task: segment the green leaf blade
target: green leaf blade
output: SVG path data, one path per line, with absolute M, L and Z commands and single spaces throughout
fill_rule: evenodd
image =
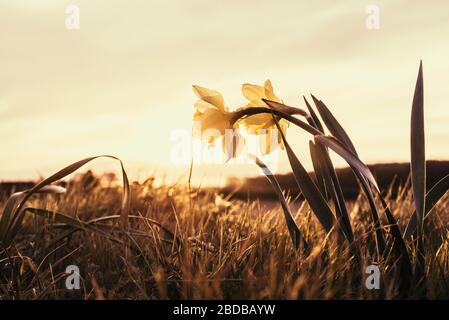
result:
M 280 129 L 278 121 L 273 117 L 276 124 L 281 135 L 292 169 L 295 178 L 306 200 L 309 204 L 312 210 L 328 234 L 332 229 L 335 223 L 335 219 L 333 214 L 326 201 L 296 156 L 287 141 L 285 137 Z
M 351 140 L 346 132 L 341 125 L 322 101 L 317 99 L 316 97 L 312 95 L 312 98 L 318 111 L 322 118 L 326 126 L 332 134 L 334 136 L 339 140 L 353 153 L 357 156 L 357 153 L 353 144 Z
M 423 74 L 422 63 L 421 61 L 416 83 L 412 106 L 411 119 L 411 134 L 410 138 L 411 146 L 411 165 L 412 187 L 414 200 L 417 214 L 419 229 L 419 234 L 421 231 L 424 218 L 425 208 L 426 180 L 425 148 L 424 117 L 424 107 L 423 84 Z
M 273 174 L 269 169 L 260 159 L 253 155 L 249 155 L 250 159 L 251 157 L 261 169 L 269 181 L 273 188 L 283 209 L 285 219 L 291 239 L 296 249 L 300 249 L 301 243 L 304 247 L 305 251 L 309 251 L 309 247 L 307 243 L 303 237 L 301 232 L 295 221 L 291 212 L 288 204 L 283 194 L 280 186 L 277 180 Z

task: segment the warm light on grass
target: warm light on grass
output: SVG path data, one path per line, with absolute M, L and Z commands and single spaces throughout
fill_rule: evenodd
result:
M 282 187 L 268 166 L 258 156 L 249 156 L 262 170 L 271 184 L 282 210 L 265 208 L 257 201 L 239 201 L 224 197 L 213 190 L 179 184 L 155 186 L 153 178 L 141 183 L 129 183 L 123 162 L 114 156 L 101 156 L 119 161 L 124 186 L 104 188 L 94 177 L 92 182 L 71 183 L 65 188 L 56 183 L 98 157 L 87 158 L 67 166 L 28 190 L 14 194 L 1 203 L 0 234 L 0 299 L 80 298 L 84 299 L 123 298 L 157 299 L 186 298 L 206 299 L 245 298 L 253 299 L 342 298 L 448 298 L 449 291 L 446 279 L 449 272 L 448 199 L 444 198 L 449 188 L 449 174 L 427 191 L 425 185 L 425 167 L 423 69 L 420 65 L 411 112 L 411 172 L 412 188 L 402 187 L 395 199 L 383 193 L 370 170 L 359 157 L 349 136 L 324 102 L 313 96 L 314 109 L 305 98 L 306 110 L 286 105 L 275 95 L 269 80 L 263 86 L 243 85 L 243 93 L 250 103 L 231 112 L 220 93 L 194 85 L 194 90 L 200 99 L 195 106 L 194 120 L 201 122 L 201 129 L 193 135 L 210 143 L 226 136 L 226 130 L 244 129 L 242 133 L 223 140 L 222 151 L 230 158 L 237 157 L 248 133 L 264 139 L 259 130 L 278 128 L 261 147 L 261 155 L 268 154 L 278 147 L 286 152 L 295 178 L 304 200 L 296 213 L 291 208 L 292 199 L 282 191 Z M 331 157 L 331 152 L 346 160 L 360 184 L 360 196 L 354 201 L 346 200 Z M 291 133 L 286 130 L 289 125 L 298 127 L 310 140 L 309 149 L 316 178 L 312 178 L 302 164 L 304 152 L 294 152 L 288 141 Z M 78 292 L 69 292 L 60 285 L 65 276 L 64 267 L 70 260 L 81 266 L 85 274 L 82 281 L 84 289 Z M 370 292 L 363 284 L 364 266 L 377 264 L 382 272 L 382 288 Z

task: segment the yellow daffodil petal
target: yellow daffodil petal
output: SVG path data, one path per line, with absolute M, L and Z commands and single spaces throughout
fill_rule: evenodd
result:
M 275 125 L 274 121 L 271 119 L 273 124 L 267 128 L 258 130 L 256 132 L 260 137 L 259 143 L 262 155 L 266 155 L 274 151 L 278 146 L 282 149 L 284 149 L 284 146 L 281 134 L 281 130 L 280 132 Z M 288 126 L 288 122 L 283 119 L 279 120 L 279 125 L 284 135 L 286 134 L 286 130 Z
M 244 147 L 245 143 L 245 140 L 243 136 L 236 130 L 226 130 L 225 134 L 223 137 L 222 144 L 222 148 L 226 156 L 226 162 L 233 158 L 237 157 L 242 151 Z
M 198 100 L 194 105 L 195 109 L 195 111 L 202 113 L 206 112 L 206 110 L 211 109 L 217 109 L 215 106 L 206 101 L 202 100 Z
M 211 104 L 217 108 L 222 111 L 227 111 L 227 109 L 225 106 L 224 99 L 222 95 L 217 91 L 205 88 L 200 86 L 194 85 L 192 86 L 194 92 L 200 99 L 205 101 Z
M 282 119 L 279 121 L 279 125 L 284 136 L 286 135 L 286 131 L 288 127 L 289 124 L 287 120 Z M 282 132 L 278 131 L 278 143 L 282 150 L 284 149 L 284 145 L 281 133 Z
M 261 99 L 266 99 L 278 102 L 282 102 L 275 94 L 270 80 L 266 80 L 263 87 L 261 86 L 249 84 L 244 84 L 242 87 L 242 92 L 245 97 L 250 101 L 249 107 L 256 106 L 270 107 Z
M 251 116 L 248 117 L 242 120 L 242 123 L 246 126 L 249 131 L 256 131 L 260 129 L 265 129 L 273 125 L 273 120 L 271 114 L 264 113 L 262 114 L 258 114 Z
M 271 82 L 268 78 L 264 83 L 264 87 L 266 91 L 267 90 L 271 92 L 273 92 L 273 87 Z
M 249 84 L 245 84 L 243 85 L 242 86 L 242 92 L 246 99 L 261 106 L 266 106 L 266 104 L 260 99 L 264 97 L 265 97 L 265 88 L 260 86 Z
M 193 117 L 194 123 L 193 133 L 195 137 L 212 142 L 216 140 L 219 137 L 225 134 L 226 129 L 232 128 L 230 122 L 231 117 L 231 113 L 221 111 L 217 109 L 210 108 L 203 112 L 196 112 Z
M 269 130 L 264 130 L 265 132 L 265 134 L 260 135 L 259 140 L 259 144 L 262 155 L 266 155 L 270 153 L 271 153 L 272 150 L 271 149 L 273 141 L 272 140 L 272 130 L 268 129 Z M 277 141 L 273 142 L 276 143 L 276 142 Z
M 278 102 L 281 102 L 279 98 L 274 94 L 274 91 L 271 83 L 270 80 L 266 80 L 264 86 L 265 90 L 264 94 L 266 99 Z

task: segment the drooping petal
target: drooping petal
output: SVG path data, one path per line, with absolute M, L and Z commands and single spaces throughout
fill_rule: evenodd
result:
M 195 111 L 202 113 L 206 112 L 206 110 L 211 109 L 216 109 L 218 108 L 208 102 L 203 100 L 198 100 L 194 105 Z
M 194 93 L 201 99 L 213 105 L 222 111 L 227 111 L 227 109 L 225 106 L 224 99 L 222 95 L 217 91 L 205 88 L 200 86 L 194 85 L 192 85 Z
M 222 112 L 217 109 L 207 109 L 204 113 L 200 112 L 196 112 L 193 118 L 194 122 L 194 126 L 193 133 L 195 137 L 211 142 L 215 141 L 219 137 L 225 134 L 225 130 L 231 127 L 230 122 L 231 114 Z
M 241 135 L 237 129 L 228 129 L 223 137 L 222 142 L 222 148 L 226 156 L 226 162 L 233 158 L 237 157 L 243 150 L 243 149 L 245 145 L 245 140 L 243 136 Z
M 248 106 L 251 107 L 255 106 L 270 107 L 261 99 L 266 99 L 277 102 L 282 102 L 274 93 L 273 87 L 270 80 L 266 80 L 263 87 L 261 86 L 249 84 L 244 84 L 242 87 L 242 93 L 250 102 Z
M 274 151 L 279 145 L 277 138 L 278 134 L 278 130 L 272 127 L 265 130 L 261 130 L 259 138 L 259 144 L 262 155 L 267 155 Z
M 279 122 L 279 126 L 281 129 L 281 131 L 278 130 L 278 143 L 281 149 L 284 150 L 284 145 L 282 137 L 282 134 L 285 136 L 286 136 L 286 131 L 289 125 L 288 121 L 281 119 Z M 282 133 L 281 132 L 282 130 Z
M 265 106 L 266 104 L 260 99 L 264 97 L 265 97 L 265 88 L 257 85 L 247 84 L 243 84 L 242 87 L 242 92 L 246 99 L 248 99 L 250 102 L 260 106 Z
M 264 93 L 265 97 L 262 97 L 272 101 L 281 102 L 279 98 L 274 94 L 274 90 L 270 80 L 266 80 L 264 85 L 265 91 Z
M 267 155 L 269 152 L 270 141 L 270 137 L 269 130 L 263 134 L 259 135 L 259 145 L 260 151 L 263 156 Z
M 271 82 L 268 78 L 264 83 L 265 92 L 268 91 L 273 92 L 273 87 Z

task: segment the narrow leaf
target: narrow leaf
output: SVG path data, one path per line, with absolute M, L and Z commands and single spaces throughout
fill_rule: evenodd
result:
M 323 173 L 325 177 L 326 188 L 332 196 L 333 201 L 336 209 L 336 213 L 338 218 L 342 223 L 343 229 L 346 234 L 348 239 L 352 242 L 353 240 L 353 232 L 348 213 L 345 201 L 338 177 L 336 173 L 335 169 L 330 158 L 328 149 L 320 144 L 316 145 L 317 154 L 323 168 Z
M 306 104 L 308 110 L 314 122 L 316 128 L 324 134 L 324 129 L 321 123 L 321 122 L 313 109 L 305 97 L 304 95 L 303 97 L 304 101 Z
M 325 198 L 327 200 L 329 199 L 328 192 L 327 187 L 326 189 L 324 170 L 323 165 L 320 160 L 317 148 L 313 141 L 309 140 L 309 147 L 312 163 L 314 170 L 317 182 L 317 185 L 320 190 L 321 193 Z
M 275 110 L 288 114 L 293 115 L 297 114 L 305 117 L 309 116 L 307 112 L 304 110 L 299 108 L 293 107 L 274 101 L 266 99 L 262 99 L 269 107 Z
M 351 167 L 354 173 L 358 179 L 362 187 L 362 189 L 368 201 L 370 208 L 373 225 L 375 230 L 377 247 L 379 256 L 381 256 L 384 252 L 386 247 L 385 238 L 383 232 L 382 226 L 380 221 L 378 212 L 375 201 L 374 196 L 368 182 L 362 174 L 355 167 Z M 382 196 L 379 191 L 379 196 L 382 197 Z
M 383 236 L 380 222 L 375 204 L 374 199 L 367 181 L 369 181 L 380 195 L 380 191 L 377 182 L 369 169 L 364 163 L 360 161 L 356 154 L 352 153 L 346 146 L 333 137 L 323 135 L 315 136 L 315 140 L 323 145 L 328 147 L 341 156 L 351 167 L 361 183 L 362 183 L 362 187 L 369 201 L 372 216 L 375 229 L 378 249 L 380 256 L 383 252 L 385 247 L 385 241 Z
M 0 222 L 0 242 L 5 240 L 7 230 L 10 226 L 10 222 L 13 217 L 14 210 L 19 200 L 24 197 L 29 190 L 24 191 L 16 192 L 9 197 L 5 205 L 2 216 Z M 60 186 L 54 185 L 48 185 L 43 187 L 34 193 L 53 194 L 61 194 L 66 192 L 66 189 Z
M 312 96 L 313 100 L 324 122 L 329 130 L 332 134 L 334 136 L 344 144 L 353 153 L 357 156 L 357 153 L 353 144 L 351 140 L 346 132 L 330 111 L 322 101 L 317 99 L 313 94 Z
M 425 200 L 425 215 L 424 220 L 428 215 L 441 198 L 444 196 L 449 189 L 449 174 L 448 174 L 434 185 L 431 189 L 426 195 Z M 418 218 L 416 210 L 415 210 L 412 215 L 407 225 L 406 229 L 404 233 L 404 238 L 408 239 L 414 234 L 418 225 Z
M 291 212 L 288 204 L 283 194 L 279 184 L 276 178 L 265 164 L 259 159 L 253 155 L 248 156 L 253 159 L 259 167 L 260 167 L 271 184 L 276 194 L 283 209 L 284 215 L 289 232 L 294 245 L 298 249 L 302 243 L 306 252 L 309 251 L 309 247 L 307 243 L 301 234 L 300 230 L 295 221 Z
M 17 206 L 11 212 L 12 220 L 6 232 L 7 234 L 11 228 L 16 225 L 19 220 L 24 218 L 18 216 L 27 201 L 31 196 L 50 184 L 63 178 L 70 174 L 91 161 L 101 157 L 111 158 L 120 162 L 123 180 L 123 193 L 121 207 L 121 219 L 122 227 L 126 229 L 127 220 L 130 210 L 130 191 L 128 178 L 122 162 L 119 158 L 109 155 L 102 155 L 100 156 L 90 157 L 76 162 L 66 167 L 40 182 L 24 193 L 24 197 L 20 201 Z M 5 238 L 8 235 L 4 234 Z
M 95 233 L 108 239 L 122 243 L 122 241 L 116 237 L 110 232 L 106 232 L 99 227 L 73 218 L 65 214 L 36 208 L 25 208 L 22 213 L 31 213 L 38 216 L 49 219 L 54 219 L 54 221 L 58 223 L 62 223 L 75 228 L 83 230 L 83 231 Z
M 350 165 L 358 170 L 379 192 L 379 188 L 375 179 L 368 167 L 362 162 L 360 160 L 356 154 L 352 152 L 344 145 L 336 139 L 334 137 L 322 135 L 318 135 L 314 137 L 316 141 L 330 148 L 344 159 Z
M 424 218 L 425 206 L 426 182 L 425 146 L 424 121 L 424 110 L 423 87 L 423 76 L 422 63 L 421 61 L 416 83 L 412 107 L 411 118 L 411 166 L 412 186 L 413 194 L 418 220 L 418 234 L 422 233 L 421 232 Z
M 399 259 L 399 263 L 400 269 L 398 274 L 400 275 L 400 280 L 401 290 L 403 294 L 407 294 L 410 287 L 410 282 L 413 275 L 413 270 L 410 257 L 404 240 L 402 236 L 396 220 L 392 214 L 387 204 L 381 194 L 379 192 L 380 199 L 384 208 L 387 219 L 390 226 L 390 232 L 393 238 L 393 250 Z
M 309 204 L 312 210 L 325 230 L 329 233 L 334 225 L 335 219 L 326 201 L 294 153 L 287 141 L 276 119 L 273 117 L 280 133 L 285 146 L 292 170 L 296 180 L 306 200 Z

